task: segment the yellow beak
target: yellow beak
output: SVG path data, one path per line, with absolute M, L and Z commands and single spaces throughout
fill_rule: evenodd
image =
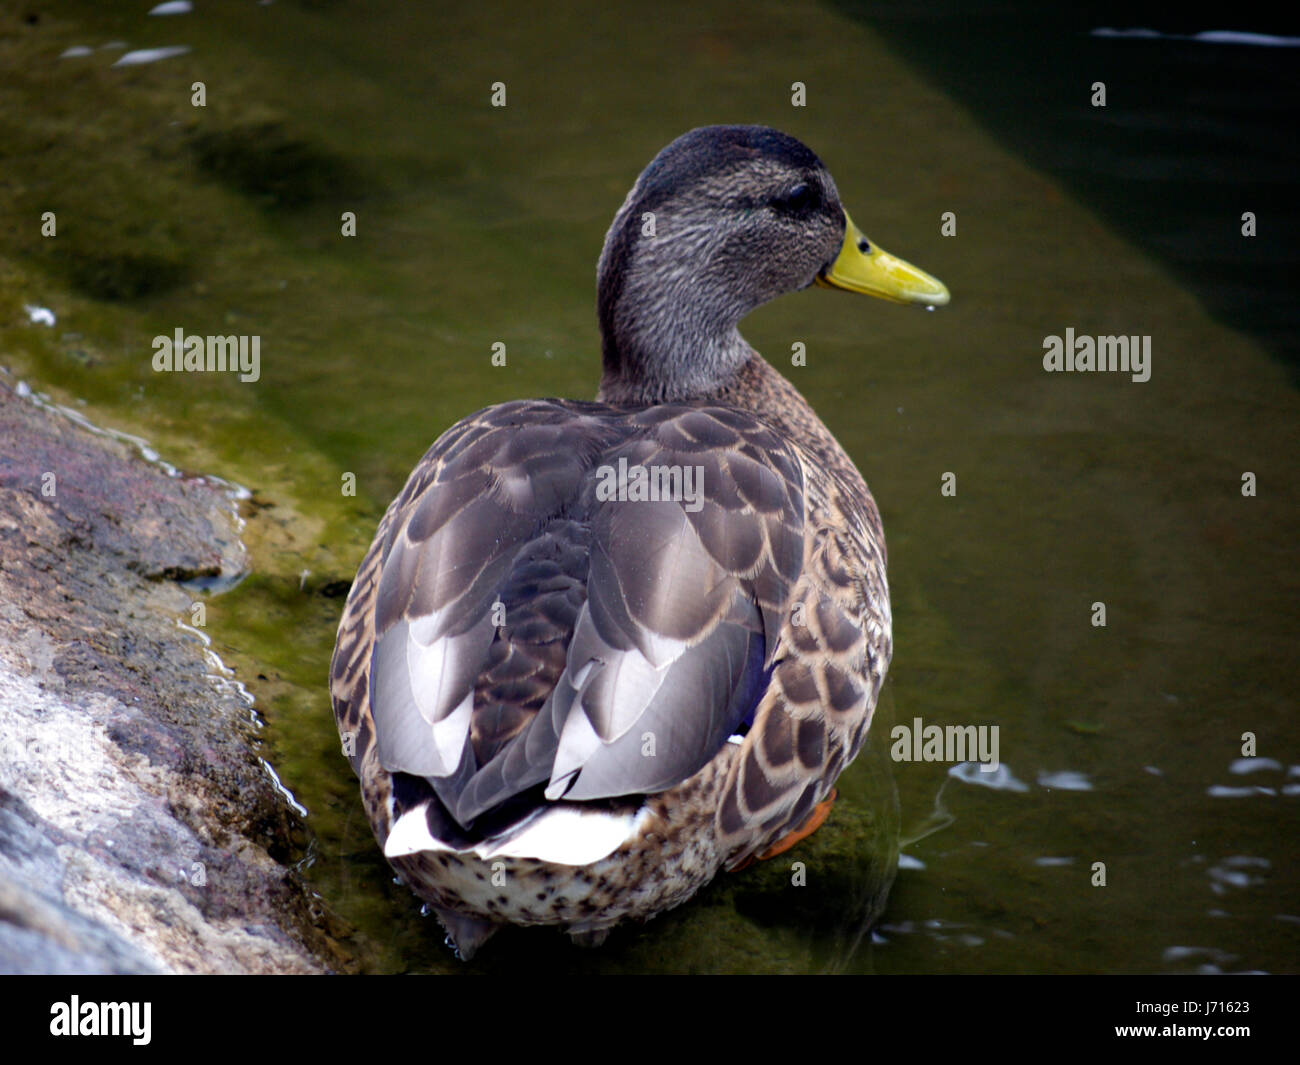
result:
M 889 254 L 866 239 L 845 211 L 846 231 L 842 248 L 836 259 L 814 279 L 819 286 L 862 293 L 899 303 L 917 303 L 932 306 L 948 304 L 950 293 L 942 282 L 914 266 Z

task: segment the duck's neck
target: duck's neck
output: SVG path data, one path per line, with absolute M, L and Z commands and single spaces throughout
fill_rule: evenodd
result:
M 701 399 L 737 407 L 751 411 L 815 457 L 828 470 L 861 482 L 861 476 L 845 451 L 797 389 L 782 375 L 751 349 L 749 358 L 738 371 Z
M 612 372 L 609 356 L 597 398 L 601 402 L 624 405 L 652 405 L 668 402 L 717 403 L 748 410 L 797 443 L 828 470 L 861 482 L 861 476 L 847 454 L 796 388 L 756 352 L 733 327 L 730 339 L 715 353 L 713 365 L 724 365 L 729 368 L 690 389 L 682 379 L 660 382 L 652 377 L 648 383 L 642 374 L 633 380 L 617 372 L 617 361 Z
M 714 391 L 719 383 L 733 379 L 756 354 L 733 325 L 713 333 L 691 335 L 690 329 L 669 327 L 655 331 L 653 352 L 646 351 L 637 342 L 613 344 L 607 337 L 604 347 L 604 368 L 598 397 L 600 401 L 617 404 L 646 405 L 695 400 Z
M 646 404 L 691 401 L 737 374 L 755 353 L 738 331 L 738 323 L 764 299 L 750 292 L 756 286 L 736 277 L 730 263 L 712 263 L 706 250 L 712 230 L 688 219 L 661 218 L 662 231 L 673 233 L 672 240 L 641 237 L 638 211 L 625 205 L 612 226 L 598 268 L 597 307 L 602 339 L 603 370 L 600 398 L 609 403 Z

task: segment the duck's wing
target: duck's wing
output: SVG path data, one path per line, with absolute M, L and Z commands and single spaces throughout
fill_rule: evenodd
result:
M 858 753 L 865 740 L 892 651 L 892 620 L 886 577 L 885 546 L 879 512 L 865 484 L 855 469 L 819 466 L 804 455 L 806 518 L 803 567 L 793 591 L 787 622 L 782 631 L 779 660 L 755 715 L 755 722 L 740 757 L 731 766 L 715 821 L 719 839 L 733 869 L 801 825 L 830 791 L 838 775 Z
M 751 716 L 767 689 L 804 553 L 802 465 L 790 445 L 753 416 L 730 409 L 670 405 L 636 412 L 562 401 L 533 401 L 493 407 L 458 424 L 433 446 L 388 514 L 345 610 L 334 667 L 335 710 L 374 743 L 382 770 L 424 777 L 461 826 L 540 785 L 549 799 L 592 800 L 668 789 L 697 772 Z M 634 469 L 651 472 L 652 484 L 677 487 L 677 498 L 640 499 Z

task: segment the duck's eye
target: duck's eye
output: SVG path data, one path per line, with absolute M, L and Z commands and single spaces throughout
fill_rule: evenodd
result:
M 817 192 L 807 184 L 800 183 L 773 199 L 773 206 L 786 211 L 797 212 L 805 210 L 815 205 L 817 201 Z

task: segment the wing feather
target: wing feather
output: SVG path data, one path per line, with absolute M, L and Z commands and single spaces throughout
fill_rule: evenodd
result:
M 590 800 L 666 790 L 694 775 L 738 731 L 754 723 L 728 803 L 771 820 L 807 805 L 807 771 L 836 745 L 833 727 L 819 742 L 795 700 L 825 696 L 852 712 L 852 670 L 817 676 L 791 666 L 790 609 L 806 581 L 805 466 L 795 447 L 749 413 L 725 407 L 669 405 L 637 411 L 565 401 L 529 401 L 490 408 L 457 424 L 432 447 L 390 509 L 350 596 L 332 672 L 339 721 L 371 719 L 382 769 L 424 777 L 462 828 L 534 787 L 551 799 Z M 622 459 L 628 466 L 661 467 L 698 474 L 695 496 L 665 499 L 599 498 L 599 479 Z M 824 610 L 816 625 L 845 657 L 857 654 L 850 620 Z

